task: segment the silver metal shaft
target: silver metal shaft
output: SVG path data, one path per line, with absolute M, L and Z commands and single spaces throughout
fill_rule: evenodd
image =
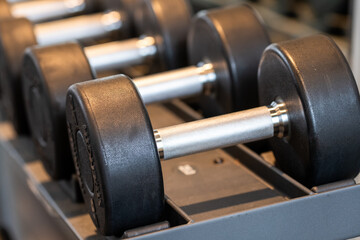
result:
M 216 80 L 216 76 L 212 64 L 201 64 L 198 66 L 192 66 L 180 69 L 138 78 L 133 80 L 139 91 L 144 103 L 147 104 L 165 101 L 177 98 L 183 98 L 202 94 L 209 85 L 213 84 Z
M 105 36 L 111 32 L 116 30 L 120 30 L 124 25 L 123 21 L 123 17 L 121 13 L 117 11 L 112 11 L 112 12 L 87 15 L 60 20 L 46 23 L 36 24 L 34 28 L 36 38 L 39 45 L 43 45 L 56 44 L 74 40 L 84 40 L 102 37 Z
M 197 121 L 182 124 L 175 126 L 163 128 L 154 131 L 154 133 L 160 157 L 165 160 L 205 151 L 220 148 L 231 146 L 238 144 L 251 142 L 264 139 L 270 138 L 274 136 L 283 137 L 289 132 L 287 130 L 289 125 L 286 107 L 283 103 L 275 103 L 268 107 L 260 107 L 252 109 Z
M 154 57 L 157 53 L 157 48 L 154 37 L 143 37 L 141 38 L 137 38 L 121 41 L 112 42 L 88 47 L 84 48 L 85 53 L 89 60 L 89 62 L 93 69 L 97 72 L 116 69 L 119 69 L 130 66 L 140 64 L 146 61 L 150 57 Z
M 10 9 L 13 17 L 26 17 L 31 21 L 35 23 L 49 20 L 56 19 L 70 15 L 76 13 L 81 12 L 85 9 L 86 5 L 85 0 L 33 0 L 31 1 L 17 2 L 10 5 Z

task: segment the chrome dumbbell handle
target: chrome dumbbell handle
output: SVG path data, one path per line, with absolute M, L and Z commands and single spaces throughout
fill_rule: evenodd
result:
M 24 17 L 28 18 L 32 22 L 40 22 L 63 17 L 67 16 L 70 14 L 78 13 L 84 11 L 86 7 L 86 2 L 83 0 L 32 0 L 34 1 L 15 2 L 10 5 L 10 11 L 13 17 Z
M 267 106 L 260 107 L 216 117 L 201 120 L 155 130 L 154 134 L 159 154 L 161 159 L 166 160 L 187 155 L 210 150 L 218 148 L 222 148 L 238 144 L 251 142 L 270 138 L 275 136 L 280 137 L 285 137 L 289 135 L 289 124 L 288 113 L 285 104 L 278 100 Z
M 138 78 L 133 80 L 139 91 L 144 103 L 147 104 L 158 102 L 162 102 L 171 99 L 178 98 L 182 98 L 199 95 L 212 88 L 213 85 L 216 80 L 216 75 L 212 64 L 209 63 L 205 64 L 201 63 L 197 66 L 191 66 L 180 69 Z
M 40 45 L 45 45 L 56 44 L 65 42 L 73 40 L 84 40 L 96 38 L 100 37 L 105 36 L 111 32 L 118 30 L 124 27 L 124 16 L 121 12 L 115 11 L 104 13 L 100 13 L 87 15 L 49 22 L 47 23 L 42 23 L 34 25 L 34 30 L 37 42 Z
M 84 49 L 85 54 L 89 61 L 90 65 L 96 72 L 109 70 L 114 69 L 120 69 L 127 66 L 135 65 L 140 64 L 146 61 L 146 59 L 153 57 L 157 54 L 158 50 L 156 43 L 154 38 L 149 36 L 143 36 L 145 37 L 131 39 L 122 41 L 118 41 L 86 47 Z

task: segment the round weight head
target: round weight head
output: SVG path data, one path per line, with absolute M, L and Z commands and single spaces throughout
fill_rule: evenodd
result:
M 252 8 L 247 5 L 238 5 L 238 6 L 202 12 L 198 13 L 194 19 L 188 37 L 188 53 L 191 64 L 197 64 L 200 62 L 209 62 L 213 64 L 217 78 L 215 91 L 212 96 L 203 96 L 200 102 L 205 115 L 216 115 L 257 106 L 258 105 L 257 84 L 257 71 L 262 52 L 270 44 L 270 40 L 259 16 Z
M 0 0 L 0 19 L 8 18 L 12 16 L 11 13 L 10 9 L 9 4 L 6 0 Z
M 125 36 L 138 36 L 136 27 L 134 21 L 134 15 L 135 11 L 139 4 L 140 0 L 103 0 L 102 4 L 106 10 L 114 10 L 121 11 L 125 17 L 126 19 L 122 22 L 126 22 L 125 30 L 121 32 L 130 32 Z
M 342 53 L 332 40 L 325 36 L 320 35 L 271 45 L 264 53 L 259 69 L 259 89 L 260 103 L 267 106 L 279 96 L 287 106 L 290 123 L 290 134 L 288 139 L 275 137 L 270 140 L 279 167 L 294 178 L 311 187 L 335 181 L 354 177 L 359 172 L 360 162 L 360 105 L 359 93 L 352 73 Z
M 28 129 L 24 111 L 22 95 L 21 96 L 20 77 L 21 67 L 24 51 L 29 46 L 35 45 L 36 41 L 32 25 L 26 18 L 19 18 L 17 19 L 8 19 L 0 21 L 0 99 L 1 107 L 3 108 L 7 118 L 13 123 L 15 128 L 19 134 L 26 133 Z
M 31 132 L 37 149 L 46 168 L 51 176 L 56 179 L 68 178 L 73 172 L 73 165 L 71 157 L 66 127 L 65 110 L 67 89 L 74 83 L 90 80 L 95 78 L 90 66 L 81 46 L 75 43 L 69 43 L 67 44 L 57 45 L 46 47 L 34 47 L 27 50 L 24 59 L 22 85 L 24 99 Z
M 160 219 L 164 208 L 164 196 L 162 172 L 152 127 L 147 112 L 133 83 L 123 75 L 110 77 L 73 85 L 69 90 L 67 100 L 67 118 L 71 147 L 83 195 L 93 221 L 101 233 L 108 235 L 121 235 L 125 230 L 153 223 Z
M 136 24 L 139 32 L 148 36 L 155 37 L 158 48 L 159 55 L 161 63 L 165 69 L 173 69 L 186 65 L 186 38 L 191 20 L 192 12 L 189 4 L 187 0 L 142 0 L 139 4 L 139 6 L 136 10 Z

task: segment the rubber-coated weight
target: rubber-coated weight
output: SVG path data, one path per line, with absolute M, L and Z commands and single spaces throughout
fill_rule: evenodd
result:
M 150 121 L 147 112 L 137 91 L 131 80 L 123 76 L 109 77 L 104 84 L 100 84 L 101 79 L 73 85 L 69 90 L 67 101 L 68 106 L 67 111 L 68 126 L 70 139 L 81 188 L 92 219 L 102 234 L 109 235 L 121 235 L 124 230 L 152 223 L 160 220 L 164 205 L 164 198 L 163 181 L 160 162 Z M 89 161 L 79 161 L 79 159 L 88 159 Z M 114 113 L 110 117 L 109 112 Z
M 145 35 L 152 36 L 156 39 L 159 53 L 160 63 L 163 67 L 163 69 L 172 69 L 184 66 L 186 63 L 186 50 L 186 38 L 191 21 L 192 11 L 190 6 L 187 0 L 170 0 L 172 1 L 164 0 L 152 0 L 146 1 L 142 0 L 135 12 L 139 31 Z
M 25 115 L 25 111 L 23 105 L 23 98 L 21 93 L 20 78 L 21 80 L 20 72 L 23 55 L 23 53 L 27 46 L 31 46 L 36 44 L 36 39 L 33 30 L 32 24 L 26 18 L 21 18 L 17 19 L 8 19 L 0 21 L 0 102 L 1 106 L 4 110 L 6 116 L 13 124 L 18 133 L 28 133 L 28 127 Z
M 203 95 L 200 101 L 202 110 L 205 116 L 212 116 L 258 106 L 257 81 L 257 71 L 262 53 L 271 42 L 260 17 L 253 8 L 247 5 L 241 5 L 237 7 L 228 8 L 227 11 L 210 11 L 198 14 L 199 17 L 194 21 L 189 33 L 188 42 L 188 53 L 191 64 L 197 64 L 200 62 L 209 62 L 213 64 L 217 78 L 214 96 L 209 96 Z
M 24 65 L 22 83 L 22 87 L 29 124 L 34 141 L 45 167 L 51 176 L 55 179 L 69 178 L 73 172 L 73 167 L 66 128 L 65 110 L 66 94 L 68 87 L 75 82 L 79 82 L 94 79 L 95 77 L 81 46 L 76 43 L 69 43 L 67 44 L 57 45 L 44 48 L 38 47 L 33 47 L 26 52 L 24 60 Z
M 300 181 L 311 187 L 339 180 L 355 177 L 360 168 L 360 116 L 360 99 L 353 75 L 345 58 L 337 46 L 330 38 L 323 36 L 316 36 L 294 41 L 285 42 L 271 46 L 265 51 L 259 69 L 259 87 L 260 105 L 268 104 L 279 96 L 284 101 L 288 108 L 290 121 L 290 139 L 273 138 L 270 142 L 278 164 L 284 171 Z

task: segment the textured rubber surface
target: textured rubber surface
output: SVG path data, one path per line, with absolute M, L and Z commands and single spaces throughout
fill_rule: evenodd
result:
M 360 105 L 359 93 L 352 73 L 348 64 L 340 50 L 330 38 L 320 35 L 271 45 L 264 53 L 259 70 L 259 88 L 260 104 L 268 105 L 279 96 L 286 104 L 288 108 L 291 128 L 289 140 L 274 137 L 270 141 L 279 166 L 287 173 L 310 187 L 356 176 L 360 168 Z
M 184 66 L 187 62 L 186 45 L 186 38 L 190 24 L 192 15 L 192 11 L 187 0 L 148 0 L 150 1 L 142 0 L 136 10 L 136 24 L 139 29 L 139 32 L 146 35 L 155 37 L 157 44 L 159 53 L 160 61 L 164 69 L 172 69 Z
M 59 45 L 44 47 L 33 47 L 27 50 L 24 60 L 22 83 L 23 96 L 25 101 L 26 111 L 31 131 L 36 147 L 47 170 L 52 177 L 56 179 L 69 178 L 74 171 L 73 162 L 71 156 L 66 126 L 65 112 L 66 102 L 66 94 L 67 90 L 72 84 L 88 80 L 94 79 L 94 75 L 81 46 L 76 43 L 68 43 Z
M 197 64 L 203 61 L 213 63 L 217 79 L 214 95 L 208 96 L 203 96 L 200 100 L 201 106 L 205 116 L 211 116 L 250 108 L 258 105 L 257 71 L 262 53 L 270 43 L 269 37 L 258 14 L 248 5 L 240 5 L 237 7 L 225 8 L 223 11 L 215 10 L 204 12 L 200 12 L 194 20 L 189 33 L 188 42 L 188 53 L 191 64 Z
M 25 115 L 23 103 L 23 98 L 21 92 L 20 79 L 21 81 L 21 69 L 24 50 L 29 46 L 35 45 L 36 41 L 32 25 L 26 18 L 18 18 L 16 19 L 8 19 L 0 21 L 0 103 L 5 113 L 8 120 L 13 123 L 15 128 L 19 134 L 28 133 L 28 127 Z
M 163 213 L 164 203 L 164 196 L 162 172 L 152 127 L 146 110 L 134 85 L 129 79 L 122 75 L 105 78 L 73 85 L 69 90 L 67 101 L 67 120 L 73 155 L 85 201 L 93 221 L 101 233 L 108 235 L 122 235 L 124 230 L 146 225 L 158 221 Z

